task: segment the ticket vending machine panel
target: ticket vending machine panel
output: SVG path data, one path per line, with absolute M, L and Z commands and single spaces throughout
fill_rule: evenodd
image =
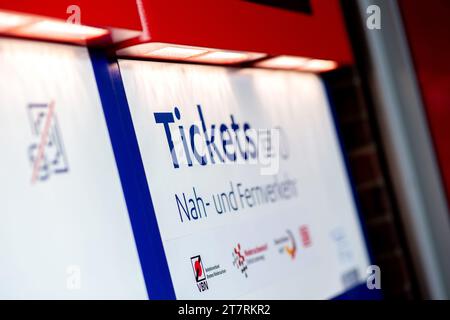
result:
M 116 165 L 88 50 L 84 47 L 6 38 L 0 38 L 0 146 L 1 150 L 0 183 L 0 262 L 0 298 L 55 298 L 59 299 L 90 298 L 126 298 L 147 299 L 147 294 Z
M 250 298 L 279 299 L 285 298 L 310 299 L 333 298 L 365 282 L 366 270 L 370 262 L 325 89 L 318 75 L 295 72 L 234 68 L 143 61 L 119 60 L 120 70 L 157 221 L 176 297 L 183 299 Z

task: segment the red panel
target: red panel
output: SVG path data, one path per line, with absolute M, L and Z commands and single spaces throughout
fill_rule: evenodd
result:
M 432 135 L 446 188 L 448 200 L 450 204 L 450 25 L 449 21 L 450 13 L 450 2 L 446 0 L 432 0 L 422 1 L 400 0 L 400 5 L 419 81 Z
M 108 27 L 125 29 L 137 31 L 141 31 L 141 26 L 138 12 L 135 0 L 122 0 L 118 1 L 98 0 L 0 0 L 0 9 L 44 16 L 64 20 L 68 18 L 67 8 L 72 5 L 78 5 L 81 10 L 81 23 L 84 25 L 99 27 Z
M 235 0 L 143 0 L 151 41 L 232 50 L 268 53 L 274 55 L 293 55 L 332 60 L 347 64 L 352 63 L 353 59 L 341 11 L 339 0 L 311 0 L 313 14 L 309 15 L 252 3 Z

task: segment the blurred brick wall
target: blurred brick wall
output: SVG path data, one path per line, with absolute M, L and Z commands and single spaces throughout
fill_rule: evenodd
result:
M 386 299 L 407 299 L 420 298 L 409 254 L 405 245 L 401 224 L 385 166 L 381 145 L 378 138 L 376 121 L 363 96 L 359 79 L 355 71 L 350 68 L 344 68 L 324 75 L 334 107 L 340 133 L 349 165 L 352 178 L 355 185 L 357 200 L 360 206 L 360 210 L 364 218 L 367 232 L 368 240 L 371 247 L 374 261 L 373 262 L 381 268 L 381 280 L 383 293 Z

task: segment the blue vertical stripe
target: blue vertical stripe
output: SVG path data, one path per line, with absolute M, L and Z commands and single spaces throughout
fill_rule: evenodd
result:
M 176 299 L 175 294 L 164 250 L 144 169 L 123 84 L 121 77 L 117 60 L 113 59 L 109 61 L 105 51 L 97 49 L 90 49 L 90 54 L 105 117 L 118 169 L 127 206 L 148 294 L 150 299 Z

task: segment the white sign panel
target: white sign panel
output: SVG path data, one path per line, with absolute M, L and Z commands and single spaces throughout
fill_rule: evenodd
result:
M 123 60 L 119 63 L 150 190 L 177 298 L 309 298 L 316 299 L 331 298 L 364 281 L 369 262 L 351 191 L 324 88 L 318 76 L 293 72 L 229 68 Z
M 70 46 L 0 38 L 0 195 L 0 298 L 56 298 L 60 299 L 89 298 L 148 298 L 111 145 L 89 56 L 85 48 Z

